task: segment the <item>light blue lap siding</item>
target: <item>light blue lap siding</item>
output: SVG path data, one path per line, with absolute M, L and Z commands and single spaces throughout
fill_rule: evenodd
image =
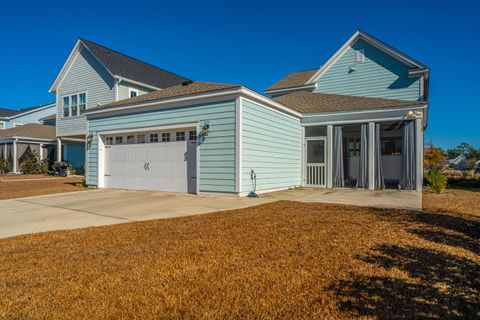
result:
M 103 131 L 155 126 L 184 123 L 198 123 L 200 127 L 205 121 L 209 121 L 210 129 L 208 135 L 200 146 L 200 191 L 211 192 L 235 192 L 235 101 L 227 101 L 191 106 L 141 112 L 89 119 L 89 132 L 94 137 L 88 152 L 88 169 L 87 184 L 92 185 L 97 185 L 97 150 L 98 137 L 97 132 Z
M 300 120 L 270 109 L 249 101 L 243 100 L 242 109 L 242 192 L 247 192 L 251 190 L 252 186 L 250 176 L 250 170 L 253 169 L 257 177 L 257 190 L 274 189 L 300 185 L 301 181 L 301 131 Z
M 417 100 L 421 97 L 420 90 L 420 82 L 419 78 L 408 78 L 408 71 L 409 67 L 396 59 L 362 40 L 358 40 L 323 74 L 317 83 L 317 88 L 315 92 L 374 97 L 408 100 Z M 365 50 L 365 62 L 361 63 L 355 63 L 355 50 Z M 352 72 L 351 67 L 355 69 Z

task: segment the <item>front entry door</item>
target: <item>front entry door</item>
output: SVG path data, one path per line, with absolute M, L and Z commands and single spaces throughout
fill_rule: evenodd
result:
M 309 138 L 306 142 L 305 155 L 304 159 L 306 164 L 305 169 L 305 186 L 326 187 L 326 138 Z

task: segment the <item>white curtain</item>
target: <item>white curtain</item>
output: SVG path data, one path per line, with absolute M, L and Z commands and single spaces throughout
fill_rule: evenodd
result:
M 404 123 L 404 131 L 402 147 L 401 164 L 401 172 L 399 184 L 401 189 L 410 190 L 414 190 L 416 187 L 416 159 L 415 150 L 416 146 L 415 137 L 415 126 L 414 121 L 409 121 Z
M 368 188 L 368 124 L 362 124 L 361 127 L 360 148 L 359 167 L 359 173 L 356 186 L 359 188 Z
M 333 187 L 344 187 L 344 172 L 343 149 L 343 142 L 342 127 L 338 126 L 334 126 L 333 147 Z

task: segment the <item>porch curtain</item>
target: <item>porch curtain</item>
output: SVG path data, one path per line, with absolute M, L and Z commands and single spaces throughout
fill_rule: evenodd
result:
M 358 177 L 357 182 L 356 188 L 368 188 L 368 124 L 361 124 L 360 145 L 359 169 Z
M 401 164 L 401 171 L 399 184 L 400 188 L 407 190 L 414 190 L 416 187 L 416 169 L 415 167 L 416 163 L 415 146 L 416 148 L 415 137 L 415 126 L 414 121 L 409 121 L 404 123 L 404 130 L 402 147 Z
M 343 142 L 342 127 L 338 126 L 334 126 L 333 145 L 333 187 L 344 187 L 344 173 L 343 150 Z
M 378 189 L 385 189 L 385 185 L 383 169 L 382 158 L 381 150 L 380 131 L 380 124 L 376 124 L 375 127 L 375 188 Z
M 7 156 L 4 155 L 5 145 L 6 144 L 1 144 L 0 147 L 0 160 L 5 160 L 3 159 Z
M 9 144 L 7 144 L 7 150 L 6 157 L 8 162 L 13 165 L 13 144 L 11 143 Z

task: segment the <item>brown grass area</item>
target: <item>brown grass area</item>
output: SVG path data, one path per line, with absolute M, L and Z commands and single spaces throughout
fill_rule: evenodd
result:
M 427 188 L 423 194 L 423 208 L 428 211 L 435 212 L 443 212 L 472 215 L 480 217 L 480 189 L 447 189 L 443 194 L 437 194 Z
M 324 204 L 314 204 L 281 201 L 255 207 L 204 215 L 16 237 L 0 241 L 0 317 L 7 319 L 105 319 L 153 319 L 192 318 L 215 319 L 237 318 L 248 319 L 330 319 L 375 318 L 417 319 L 479 318 L 480 259 L 479 238 L 480 221 L 478 217 Z
M 40 175 L 0 175 L 0 200 L 41 195 L 77 191 L 83 190 L 83 188 L 76 187 L 75 184 L 81 182 L 84 178 L 75 177 L 67 178 L 55 177 Z

